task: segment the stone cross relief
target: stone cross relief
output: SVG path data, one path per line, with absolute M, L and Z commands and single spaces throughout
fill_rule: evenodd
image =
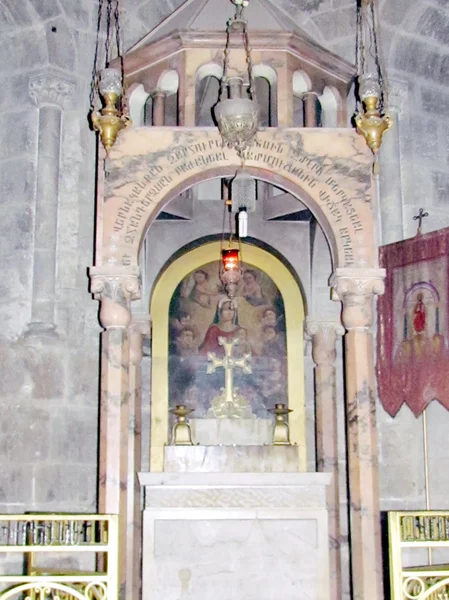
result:
M 232 339 L 228 341 L 223 337 L 218 337 L 218 343 L 225 349 L 225 357 L 219 358 L 213 353 L 209 352 L 207 356 L 209 363 L 207 369 L 207 374 L 212 374 L 219 368 L 223 368 L 225 373 L 225 387 L 221 389 L 221 393 L 213 398 L 208 414 L 209 416 L 217 418 L 229 418 L 233 419 L 244 418 L 251 418 L 254 416 L 247 400 L 238 393 L 238 387 L 234 388 L 233 377 L 234 369 L 241 368 L 244 374 L 252 374 L 251 362 L 251 354 L 247 353 L 242 358 L 233 357 L 233 349 L 238 343 L 238 339 Z

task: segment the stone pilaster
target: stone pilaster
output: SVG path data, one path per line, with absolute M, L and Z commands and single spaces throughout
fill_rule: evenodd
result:
M 374 316 L 373 301 L 375 296 L 384 292 L 385 269 L 338 268 L 330 280 L 335 292 L 335 299 L 343 302 L 342 321 L 347 331 L 345 338 L 348 467 L 349 485 L 351 557 L 353 596 L 354 600 L 383 600 L 382 564 L 380 530 L 379 492 L 378 485 L 378 454 L 376 430 L 375 385 L 373 342 L 371 331 Z
M 24 335 L 48 333 L 52 334 L 55 330 L 54 315 L 56 258 L 57 229 L 59 190 L 59 180 L 62 110 L 73 93 L 75 86 L 68 78 L 51 70 L 29 78 L 29 95 L 39 108 L 39 122 L 37 168 L 33 278 L 33 286 L 31 320 Z
M 319 320 L 309 317 L 306 322 L 306 331 L 312 341 L 312 357 L 315 364 L 315 395 L 316 419 L 317 471 L 332 473 L 332 480 L 327 493 L 327 500 L 329 515 L 329 543 L 330 585 L 330 600 L 341 600 L 342 591 L 340 541 L 340 512 L 337 416 L 336 375 L 335 361 L 336 357 L 336 340 L 346 332 L 340 323 Z
M 379 203 L 381 219 L 381 244 L 387 244 L 402 240 L 404 236 L 403 215 L 403 191 L 401 167 L 401 130 L 404 126 L 404 115 L 409 92 L 407 83 L 391 80 L 389 84 L 389 93 L 387 111 L 393 121 L 393 126 L 384 136 L 379 154 L 381 167 L 379 176 Z
M 102 334 L 101 343 L 100 437 L 99 450 L 99 497 L 98 508 L 100 513 L 108 513 L 119 514 L 119 561 L 120 600 L 125 600 L 127 593 L 127 578 L 128 476 L 129 456 L 128 452 L 129 434 L 129 372 L 130 356 L 128 327 L 131 321 L 130 304 L 132 299 L 137 299 L 140 295 L 140 286 L 139 269 L 135 267 L 92 267 L 90 270 L 91 290 L 95 298 L 101 302 L 100 313 L 100 321 L 105 330 Z
M 127 584 L 126 591 L 127 599 L 132 600 L 141 597 L 141 551 L 142 529 L 142 513 L 140 503 L 140 487 L 137 475 L 141 470 L 141 439 L 142 417 L 141 390 L 141 362 L 143 354 L 142 347 L 144 337 L 150 336 L 150 315 L 134 315 L 128 329 L 130 357 L 129 364 L 129 432 L 128 455 L 128 481 L 127 542 L 126 579 Z

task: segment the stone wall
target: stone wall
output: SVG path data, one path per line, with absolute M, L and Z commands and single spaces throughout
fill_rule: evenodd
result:
M 0 448 L 4 459 L 0 482 L 0 510 L 19 512 L 27 510 L 94 510 L 96 501 L 99 324 L 97 320 L 97 306 L 88 293 L 87 267 L 93 263 L 93 237 L 95 170 L 95 136 L 89 131 L 86 117 L 95 38 L 96 6 L 91 0 L 4 0 L 0 9 L 2 68 L 0 173 L 1 189 L 0 237 L 2 269 L 0 363 L 2 372 L 0 398 L 1 421 Z M 449 9 L 444 2 L 385 0 L 381 5 L 385 52 L 399 119 L 397 142 L 382 160 L 382 240 L 389 241 L 414 234 L 413 215 L 421 204 L 431 214 L 424 226 L 425 231 L 449 224 L 447 192 L 449 188 L 449 126 L 443 117 L 449 105 L 445 75 L 447 71 Z M 419 451 L 423 427 L 404 408 L 394 421 L 379 409 L 382 508 L 423 506 L 422 456 Z M 353 61 L 355 8 L 353 0 L 277 0 L 320 44 Z M 125 45 L 129 47 L 179 4 L 180 0 L 125 0 Z M 48 129 L 42 107 L 58 105 L 59 100 L 34 101 L 29 92 L 30 78 L 41 75 L 70 84 L 61 110 L 61 131 Z M 444 485 L 438 475 L 444 431 L 449 421 L 447 413 L 436 404 L 429 411 L 429 427 L 433 428 L 431 455 L 435 504 L 444 505 Z M 58 335 L 26 335 L 37 300 L 54 301 L 52 321 Z M 51 178 L 42 169 L 45 153 L 38 154 L 42 132 L 53 149 L 59 148 L 60 176 Z M 50 210 L 52 198 L 56 198 L 57 235 L 40 230 L 36 210 Z M 40 274 L 48 288 L 33 289 L 33 279 Z M 388 220 L 390 201 L 403 221 Z M 409 442 L 414 444 L 412 453 L 406 450 Z M 390 185 L 398 191 L 391 198 Z M 52 273 L 56 275 L 52 294 Z

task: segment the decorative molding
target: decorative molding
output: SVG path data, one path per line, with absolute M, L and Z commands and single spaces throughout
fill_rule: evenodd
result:
M 343 324 L 347 330 L 365 330 L 372 326 L 373 318 L 373 300 L 374 296 L 383 294 L 385 289 L 384 282 L 386 271 L 382 268 L 375 269 L 341 268 L 337 268 L 330 280 L 330 284 L 333 289 L 333 300 L 338 301 L 342 301 L 343 306 L 342 317 Z
M 37 106 L 48 104 L 56 105 L 63 108 L 70 99 L 75 89 L 75 83 L 66 76 L 64 76 L 54 71 L 48 71 L 43 73 L 31 76 L 29 80 L 28 89 L 30 96 Z
M 295 489 L 289 489 L 280 487 L 274 490 L 267 487 L 240 488 L 198 489 L 162 489 L 149 486 L 145 495 L 146 499 L 145 509 L 164 508 L 196 508 L 200 509 L 215 508 L 288 508 L 296 509 L 301 508 L 324 508 L 326 504 L 325 493 L 325 486 L 302 486 Z

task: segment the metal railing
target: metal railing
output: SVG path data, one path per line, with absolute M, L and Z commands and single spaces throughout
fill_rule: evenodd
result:
M 21 574 L 0 575 L 0 600 L 53 600 L 99 600 L 118 600 L 118 517 L 114 515 L 44 514 L 38 513 L 22 515 L 5 514 L 0 516 L 0 558 L 14 553 L 24 566 Z M 68 571 L 64 566 L 67 562 L 67 558 L 76 554 L 81 563 L 85 558 L 93 565 L 90 571 Z
M 388 515 L 391 600 L 449 600 L 449 564 L 433 564 L 433 551 L 437 549 L 446 549 L 449 556 L 449 511 L 390 511 Z M 428 557 L 427 564 L 419 566 L 404 566 L 404 552 L 413 549 L 424 549 Z

